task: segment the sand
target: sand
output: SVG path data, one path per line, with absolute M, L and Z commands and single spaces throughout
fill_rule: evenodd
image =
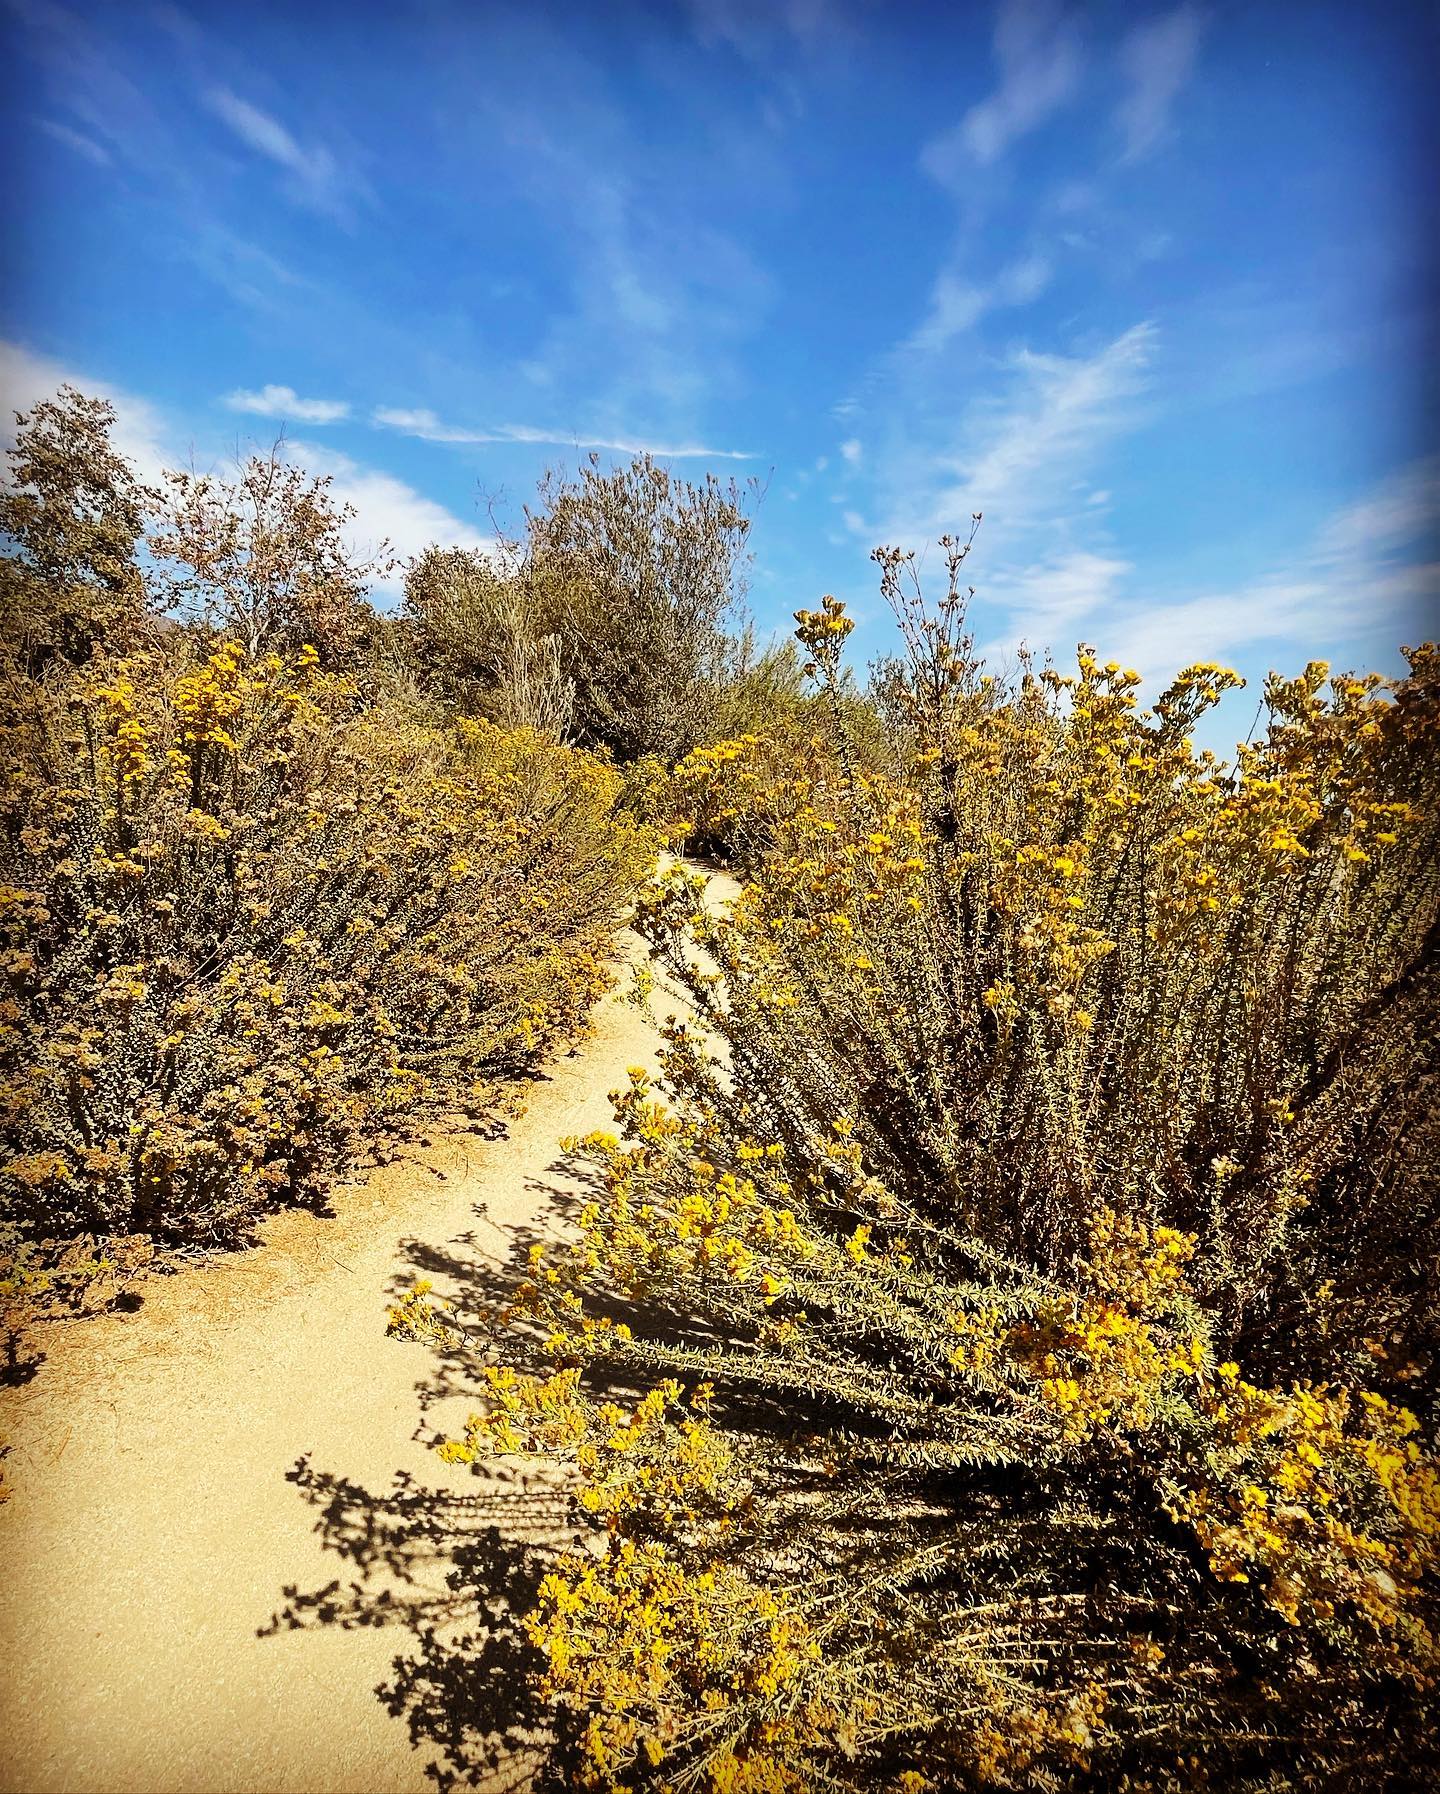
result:
M 425 1345 L 386 1337 L 386 1306 L 421 1268 L 442 1291 L 479 1274 L 523 1237 L 555 1230 L 576 1186 L 557 1156 L 558 1138 L 607 1124 L 608 1095 L 632 1064 L 654 1065 L 653 1026 L 617 992 L 599 1006 L 593 1036 L 531 1088 L 527 1110 L 502 1139 L 448 1136 L 334 1194 L 332 1219 L 290 1212 L 267 1222 L 260 1245 L 140 1284 L 137 1310 L 37 1329 L 45 1361 L 31 1382 L 4 1395 L 12 1500 L 0 1508 L 1 1788 L 16 1794 L 402 1794 L 435 1787 L 426 1766 L 445 1753 L 376 1696 L 414 1640 L 415 1615 L 475 1606 L 444 1591 L 448 1552 L 376 1537 L 384 1518 L 343 1487 L 328 1511 L 327 1536 L 355 1547 L 349 1562 L 317 1530 L 318 1507 L 291 1478 L 299 1459 L 372 1495 L 407 1473 L 421 1489 L 473 1493 L 475 1481 L 438 1461 L 427 1442 L 464 1418 L 463 1375 L 423 1412 L 416 1389 L 436 1387 L 437 1356 Z M 510 1690 L 493 1676 L 482 1693 L 504 1723 Z M 508 1756 L 485 1785 L 513 1785 L 524 1764 Z M 396 1598 L 391 1624 L 372 1624 L 388 1582 Z M 304 1599 L 339 1581 L 326 1601 Z M 533 1518 L 548 1505 L 535 1489 Z

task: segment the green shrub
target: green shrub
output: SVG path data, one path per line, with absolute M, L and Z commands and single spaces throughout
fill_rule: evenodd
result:
M 1192 745 L 1195 723 L 1235 676 L 1192 666 L 1144 713 L 1135 676 L 1082 650 L 1078 673 L 993 682 L 970 660 L 955 580 L 937 618 L 901 598 L 899 557 L 884 558 L 885 581 L 910 640 L 904 772 L 773 781 L 765 817 L 770 846 L 728 914 L 708 915 L 693 877 L 676 872 L 642 911 L 658 959 L 696 1011 L 667 1025 L 661 1087 L 636 1071 L 616 1101 L 619 1132 L 585 1142 L 597 1182 L 577 1246 L 542 1255 L 499 1337 L 514 1367 L 487 1371 L 487 1403 L 448 1458 L 516 1451 L 559 1456 L 575 1475 L 585 1548 L 555 1555 L 528 1624 L 556 1728 L 555 1781 L 574 1787 L 760 1790 L 1404 1788 L 1434 1773 L 1437 1480 L 1434 1447 L 1437 998 L 1440 993 L 1440 657 L 1424 648 L 1401 684 L 1306 673 L 1268 686 L 1269 732 L 1229 769 Z M 849 619 L 830 599 L 798 632 L 832 685 Z
M 564 646 L 566 670 L 575 682 L 575 719 L 581 741 L 608 749 L 621 762 L 651 754 L 671 764 L 702 738 L 730 648 L 724 625 L 741 596 L 740 563 L 749 529 L 742 488 L 707 477 L 702 485 L 681 481 L 646 455 L 603 473 L 593 454 L 570 480 L 553 475 L 542 485 L 538 507 L 527 512 L 530 573 L 551 596 Z
M 534 724 L 608 753 L 621 763 L 651 757 L 670 765 L 706 734 L 736 651 L 724 625 L 741 598 L 740 561 L 749 526 L 740 489 L 709 478 L 701 486 L 678 480 L 647 456 L 606 472 L 592 455 L 573 478 L 547 475 L 535 508 L 527 509 L 524 541 L 499 540 L 489 552 L 432 549 L 411 566 L 406 579 L 406 616 L 415 636 L 418 660 L 444 698 L 468 713 Z
M 504 727 L 525 726 L 562 740 L 572 733 L 576 685 L 565 656 L 561 609 L 515 545 L 506 543 L 489 552 L 430 547 L 406 569 L 404 619 L 415 641 L 415 659 L 430 690 L 463 714 L 484 716 Z
M 533 735 L 469 721 L 448 735 L 359 703 L 353 681 L 321 669 L 314 650 L 255 658 L 227 642 L 210 652 L 175 630 L 157 648 L 32 679 L 12 665 L 0 685 L 6 780 L 0 804 L 0 919 L 6 987 L 0 1055 L 4 1218 L 30 1236 L 144 1231 L 166 1238 L 230 1238 L 276 1198 L 313 1195 L 372 1137 L 438 1105 L 484 1104 L 498 1079 L 530 1066 L 552 1041 L 574 1033 L 604 981 L 609 936 L 654 851 L 644 832 L 613 817 L 619 777 L 589 758 Z

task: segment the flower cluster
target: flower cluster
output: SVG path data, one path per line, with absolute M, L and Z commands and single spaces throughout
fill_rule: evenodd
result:
M 0 1105 L 9 1149 L 1 1173 L 7 1219 L 33 1237 L 141 1231 L 172 1238 L 226 1237 L 271 1202 L 317 1191 L 365 1144 L 441 1104 L 457 1110 L 489 1104 L 503 1079 L 579 1028 L 606 980 L 609 934 L 654 851 L 650 835 L 613 815 L 620 779 L 597 761 L 534 736 L 471 721 L 446 734 L 362 704 L 353 680 L 322 671 L 314 650 L 249 656 L 231 641 L 204 648 L 179 631 L 157 649 L 35 679 L 10 671 L 0 693 L 7 771 L 0 807 L 6 881 L 0 889 Z
M 745 888 L 720 912 L 683 868 L 656 882 L 637 907 L 657 990 L 683 990 L 689 1013 L 667 1019 L 659 1083 L 636 1071 L 615 1098 L 616 1129 L 581 1141 L 596 1187 L 573 1242 L 540 1255 L 495 1336 L 534 1366 L 496 1385 L 460 1450 L 554 1452 L 567 1463 L 594 1549 L 559 1565 L 531 1620 L 557 1722 L 557 1763 L 574 1786 L 672 1788 L 1377 1788 L 1433 1775 L 1437 1610 L 1435 1394 L 1440 1292 L 1423 1240 L 1440 1219 L 1435 1043 L 1440 1036 L 1440 655 L 1417 649 L 1407 679 L 1271 681 L 1268 727 L 1227 765 L 1194 743 L 1196 722 L 1239 681 L 1218 665 L 1194 665 L 1143 711 L 1137 674 L 1082 647 L 1074 674 L 1025 666 L 1005 684 L 970 657 L 952 544 L 951 591 L 935 618 L 902 593 L 906 557 L 881 557 L 911 656 L 887 687 L 889 757 L 858 754 L 842 733 L 788 757 L 762 736 L 719 744 L 680 769 L 698 818 L 731 816 Z M 828 602 L 798 632 L 834 692 L 844 612 Z M 766 1592 L 796 1646 L 777 1675 L 754 1617 Z

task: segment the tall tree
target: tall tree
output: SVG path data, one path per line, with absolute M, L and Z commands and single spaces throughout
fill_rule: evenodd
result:
M 0 630 L 8 648 L 35 670 L 56 657 L 85 660 L 97 645 L 125 648 L 139 636 L 146 620 L 146 586 L 136 554 L 158 495 L 143 485 L 111 441 L 116 415 L 109 401 L 84 396 L 68 385 L 26 413 L 19 413 L 8 484 L 0 488 L 0 532 L 9 540 L 0 568 Z

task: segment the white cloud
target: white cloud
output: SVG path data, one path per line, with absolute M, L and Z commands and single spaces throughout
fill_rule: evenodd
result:
M 972 328 L 988 308 L 988 296 L 984 289 L 965 280 L 948 270 L 942 270 L 932 287 L 927 315 L 905 346 L 919 353 L 932 353 L 945 346 L 956 336 Z
M 391 474 L 359 463 L 325 445 L 297 440 L 283 445 L 285 459 L 310 473 L 331 477 L 331 493 L 337 503 L 353 506 L 357 515 L 347 534 L 351 549 L 359 558 L 371 558 L 384 542 L 402 560 L 415 556 L 432 544 L 486 551 L 494 546 L 494 540 Z M 377 593 L 391 597 L 399 596 L 403 573 L 398 569 L 374 583 Z
M 981 510 L 1007 531 L 1056 514 L 1073 479 L 1086 474 L 1095 455 L 1132 416 L 1132 402 L 1142 388 L 1155 343 L 1154 326 L 1141 322 L 1090 357 L 1071 357 L 1021 350 L 1010 357 L 1011 391 L 998 401 L 972 407 L 965 418 L 960 447 L 947 460 L 954 477 L 935 504 L 949 525 Z
M 1108 489 L 1100 489 L 1091 493 L 1086 499 L 1086 503 L 1091 506 L 1101 506 L 1109 503 L 1112 495 Z
M 30 410 L 37 402 L 53 397 L 62 384 L 70 384 L 88 397 L 105 398 L 115 407 L 116 420 L 111 439 L 118 451 L 130 461 L 143 481 L 154 482 L 175 459 L 162 447 L 167 429 L 158 412 L 147 401 L 9 341 L 0 341 L 0 440 L 6 448 L 13 446 L 15 435 L 14 412 Z
M 113 160 L 109 152 L 91 137 L 63 123 L 47 119 L 40 121 L 40 128 L 57 141 L 99 167 L 110 167 Z
M 853 465 L 860 461 L 862 454 L 862 444 L 858 438 L 850 438 L 841 443 L 840 452 L 846 462 Z
M 1017 305 L 1031 303 L 1049 285 L 1053 271 L 1048 261 L 1040 254 L 1032 254 L 1002 271 L 995 284 L 995 290 L 1001 302 Z
M 1114 602 L 1125 576 L 1133 570 L 1129 562 L 1083 550 L 1070 550 L 984 583 L 982 594 L 987 604 L 1000 606 L 1009 613 L 1007 636 L 1038 650 L 1072 645 L 1063 639 L 1085 618 Z
M 958 124 L 927 144 L 921 155 L 921 166 L 945 187 L 962 186 L 967 178 L 967 164 L 987 166 L 997 161 L 1015 140 L 1039 126 L 1077 90 L 1082 64 L 1078 31 L 1054 0 L 1001 0 L 994 33 L 994 50 L 1002 78 L 995 92 L 969 110 Z
M 258 391 L 236 390 L 225 397 L 224 402 L 230 409 L 263 417 L 295 420 L 308 423 L 325 424 L 341 421 L 349 415 L 350 407 L 347 402 L 301 398 L 290 386 L 268 384 Z
M 1024 640 L 1037 649 L 1066 650 L 1082 635 L 1143 671 L 1152 685 L 1164 684 L 1182 665 L 1204 659 L 1230 660 L 1263 643 L 1285 644 L 1299 661 L 1318 651 L 1341 653 L 1360 636 L 1372 637 L 1378 625 L 1406 631 L 1440 600 L 1440 562 L 1425 558 L 1440 523 L 1440 456 L 1399 470 L 1338 514 L 1280 570 L 1265 572 L 1233 589 L 1193 593 L 1166 602 L 1138 601 L 1128 588 L 1129 563 L 1078 550 L 987 581 L 980 595 L 1008 612 L 1004 633 L 990 647 L 997 652 Z M 1404 549 L 1417 550 L 1422 558 L 1405 557 Z
M 1366 571 L 1363 608 L 1357 604 L 1353 577 L 1304 560 L 1299 577 L 1272 574 L 1232 592 L 1216 592 L 1176 602 L 1128 609 L 1106 623 L 1104 640 L 1158 683 L 1167 681 L 1180 666 L 1202 659 L 1230 660 L 1259 643 L 1290 643 L 1295 661 L 1308 660 L 1321 645 L 1342 653 L 1346 644 L 1389 623 L 1403 629 L 1402 618 L 1417 615 L 1440 598 L 1440 564 L 1391 565 Z
M 429 442 L 453 444 L 480 444 L 513 443 L 593 448 L 634 455 L 647 454 L 659 459 L 696 459 L 750 460 L 756 458 L 753 452 L 720 449 L 696 443 L 671 444 L 627 436 L 589 435 L 581 431 L 562 432 L 520 425 L 503 425 L 487 430 L 459 427 L 444 423 L 432 410 L 378 407 L 372 412 L 371 423 L 377 427 L 393 429 Z
M 823 61 L 838 62 L 851 51 L 859 35 L 850 20 L 847 0 L 684 0 L 694 37 L 703 49 L 733 52 L 749 64 L 760 106 L 758 111 L 769 133 L 777 134 L 807 110 L 806 67 Z
M 1359 555 L 1387 554 L 1417 542 L 1433 531 L 1440 516 L 1440 455 L 1424 458 L 1396 472 L 1361 500 L 1339 512 L 1321 534 L 1317 550 L 1324 559 L 1340 562 Z
M 1049 262 L 1038 254 L 1032 254 L 1002 269 L 993 281 L 984 286 L 973 285 L 952 270 L 942 270 L 933 285 L 927 317 L 903 347 L 917 353 L 932 354 L 947 346 L 953 338 L 972 328 L 987 311 L 1000 307 L 1029 304 L 1046 288 L 1053 274 Z
M 313 178 L 317 172 L 328 173 L 331 160 L 323 150 L 315 154 L 305 152 L 286 128 L 276 119 L 224 88 L 214 88 L 206 94 L 206 105 L 249 147 L 296 174 Z
M 1134 29 L 1123 41 L 1119 53 L 1121 66 L 1129 83 L 1129 91 L 1116 111 L 1116 122 L 1124 137 L 1123 160 L 1136 161 L 1158 144 L 1166 133 L 1173 104 L 1192 72 L 1197 55 L 1202 27 L 1201 13 L 1193 4 L 1185 4 Z
M 321 146 L 306 149 L 280 121 L 224 87 L 209 88 L 203 97 L 207 107 L 248 148 L 277 165 L 291 177 L 290 194 L 299 203 L 311 209 L 344 220 L 355 185 L 329 150 Z
M 704 48 L 725 42 L 752 60 L 763 60 L 771 48 L 775 33 L 782 32 L 805 44 L 814 44 L 837 25 L 839 15 L 829 0 L 686 0 L 695 35 Z
M 427 441 L 441 443 L 469 443 L 494 439 L 468 430 L 445 425 L 433 410 L 418 408 L 376 407 L 372 412 L 370 421 L 373 426 L 392 429 Z

